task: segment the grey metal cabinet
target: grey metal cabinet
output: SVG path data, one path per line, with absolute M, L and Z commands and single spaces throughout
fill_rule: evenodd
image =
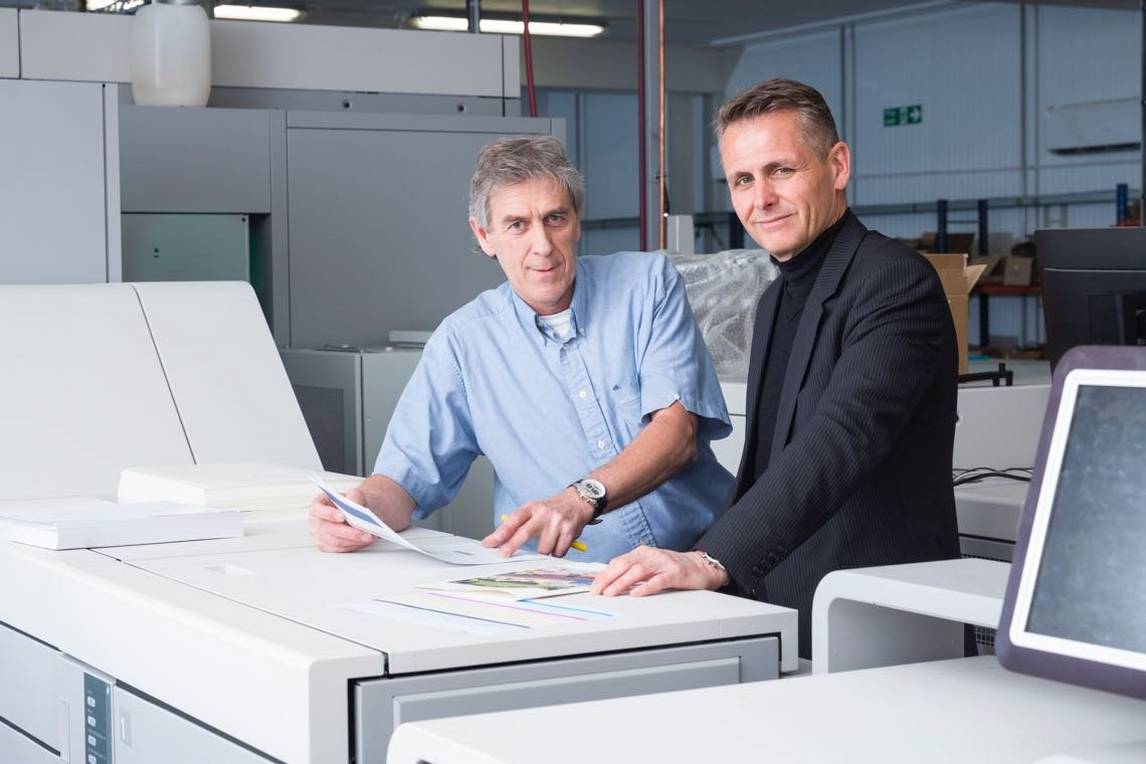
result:
M 271 213 L 270 150 L 271 112 L 263 110 L 199 108 L 173 108 L 123 105 L 120 110 L 120 160 L 122 183 L 122 211 L 127 212 L 206 213 Z
M 361 681 L 354 686 L 356 762 L 384 762 L 389 739 L 396 727 L 403 722 L 697 688 L 778 678 L 779 640 L 774 636 L 723 642 L 652 649 L 525 664 Z
M 360 351 L 285 349 L 280 354 L 325 470 L 365 475 L 371 473 L 395 407 L 421 356 L 421 351 L 414 348 L 397 348 L 392 350 Z M 479 457 L 473 464 L 459 493 L 453 503 L 416 524 L 480 540 L 493 530 L 493 467 L 484 457 Z
M 348 344 L 362 347 L 383 346 L 391 330 L 433 330 L 443 317 L 481 292 L 504 281 L 497 263 L 473 251 L 475 244 L 467 224 L 467 192 L 478 149 L 495 137 L 517 134 L 564 134 L 564 121 L 544 119 L 304 113 L 290 112 L 287 120 L 291 325 L 292 347 L 320 347 L 327 344 Z
M 112 277 L 118 278 L 118 232 L 109 240 L 109 225 L 118 228 L 118 172 L 113 163 L 105 167 L 106 122 L 115 119 L 115 113 L 105 113 L 105 86 L 98 83 L 55 82 L 0 79 L 0 196 L 0 283 L 79 283 L 108 281 L 110 257 L 113 262 Z M 109 195 L 115 196 L 116 204 L 109 204 Z M 115 109 L 113 101 L 106 108 Z

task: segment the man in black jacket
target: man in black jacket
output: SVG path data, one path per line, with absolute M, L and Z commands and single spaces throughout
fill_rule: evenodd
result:
M 848 208 L 845 193 L 852 165 L 848 145 L 840 142 L 830 110 L 817 90 L 789 80 L 767 80 L 722 106 L 716 122 L 721 157 L 734 208 L 748 233 L 775 260 L 782 274 L 763 295 L 757 308 L 748 381 L 746 442 L 730 506 L 689 553 L 641 547 L 613 560 L 593 585 L 596 593 L 646 595 L 669 589 L 721 589 L 799 610 L 800 656 L 811 657 L 810 619 L 814 590 L 824 575 L 836 569 L 951 558 L 959 555 L 951 474 L 957 388 L 957 356 L 953 324 L 937 273 L 919 253 L 864 227 Z

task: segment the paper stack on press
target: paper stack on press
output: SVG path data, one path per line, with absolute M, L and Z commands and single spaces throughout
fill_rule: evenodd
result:
M 122 471 L 118 487 L 117 498 L 122 503 L 149 501 L 169 501 L 206 506 L 225 507 L 247 512 L 274 510 L 307 510 L 316 493 L 312 480 L 313 470 L 265 462 L 235 462 L 193 465 L 176 465 L 130 468 Z M 336 490 L 345 491 L 358 486 L 363 481 L 360 477 L 330 472 L 321 472 L 322 479 Z
M 123 505 L 95 498 L 69 497 L 63 498 L 0 502 L 0 538 L 54 550 L 116 546 L 236 537 L 244 535 L 241 514 L 233 510 L 218 510 L 167 502 Z

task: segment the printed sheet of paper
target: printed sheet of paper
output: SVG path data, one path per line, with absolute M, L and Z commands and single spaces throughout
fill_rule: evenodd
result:
M 474 565 L 501 564 L 534 559 L 543 560 L 548 558 L 538 554 L 518 553 L 509 558 L 502 557 L 497 549 L 486 548 L 476 540 L 458 537 L 428 540 L 416 545 L 391 528 L 370 510 L 340 495 L 315 475 L 314 483 L 342 513 L 351 526 L 408 549 L 449 564 L 460 565 Z
M 454 593 L 461 596 L 515 600 L 535 599 L 584 592 L 590 589 L 596 572 L 603 568 L 598 564 L 586 564 L 578 565 L 569 563 L 561 566 L 526 569 L 453 580 L 445 582 L 418 585 L 419 589 Z

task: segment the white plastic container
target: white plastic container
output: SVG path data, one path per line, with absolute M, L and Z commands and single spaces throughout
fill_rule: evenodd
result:
M 207 104 L 211 86 L 211 53 L 209 20 L 203 8 L 189 0 L 168 0 L 147 5 L 136 11 L 133 19 L 131 53 L 132 91 L 135 103 L 139 105 L 184 106 L 202 107 Z

